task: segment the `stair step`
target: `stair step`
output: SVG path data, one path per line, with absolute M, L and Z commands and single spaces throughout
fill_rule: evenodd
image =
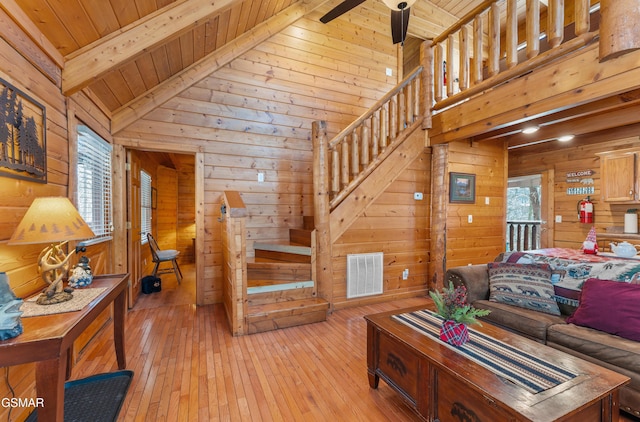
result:
M 250 334 L 318 322 L 325 321 L 329 304 L 326 300 L 319 298 L 304 299 L 248 306 L 247 323 L 248 331 Z
M 252 283 L 253 280 L 274 280 L 299 281 L 309 280 L 311 277 L 311 268 L 310 263 L 290 262 L 270 260 L 263 258 L 259 258 L 251 262 L 247 262 L 247 277 L 249 285 L 257 285 Z
M 289 229 L 289 235 L 291 243 L 311 247 L 311 235 L 312 231 L 305 229 Z
M 247 294 L 247 302 L 249 306 L 270 304 L 282 302 L 289 302 L 297 300 L 307 299 L 316 297 L 315 286 L 307 287 L 283 290 L 276 290 L 267 292 Z
M 303 216 L 303 229 L 308 230 L 314 230 L 315 228 L 315 224 L 314 217 L 312 216 Z
M 265 284 L 257 284 L 255 280 L 253 280 L 253 286 L 247 288 L 247 294 L 251 295 L 252 294 L 264 293 L 278 291 L 291 290 L 305 288 L 313 288 L 314 282 L 310 280 L 297 282 L 292 282 L 272 283 L 268 284 L 263 280 Z
M 264 243 L 254 242 L 255 258 L 269 258 L 274 260 L 294 262 L 311 262 L 311 248 L 307 246 L 300 246 L 288 244 L 268 243 Z

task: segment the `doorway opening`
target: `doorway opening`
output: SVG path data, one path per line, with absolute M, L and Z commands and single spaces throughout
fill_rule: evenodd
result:
M 141 286 L 139 282 L 144 276 L 151 274 L 154 265 L 150 248 L 146 241 L 148 231 L 152 234 L 162 250 L 174 249 L 180 252 L 178 262 L 184 276 L 181 285 L 170 273 L 162 277 L 162 290 L 158 296 L 165 296 L 168 292 L 173 300 L 179 299 L 180 304 L 197 304 L 197 282 L 198 278 L 196 244 L 196 158 L 195 154 L 127 149 L 128 176 L 127 180 L 128 238 L 129 271 L 135 281 L 131 286 L 129 307 L 134 308 L 141 293 Z M 146 184 L 150 191 L 146 202 L 142 196 Z M 146 307 L 150 301 L 145 300 Z
M 509 178 L 508 180 L 507 195 L 507 222 L 506 251 L 520 251 L 537 249 L 541 249 L 541 237 L 543 220 L 542 217 L 542 174 L 538 174 Z

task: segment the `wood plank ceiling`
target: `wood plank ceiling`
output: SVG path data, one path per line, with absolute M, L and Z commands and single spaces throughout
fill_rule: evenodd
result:
M 65 59 L 62 88 L 66 95 L 86 87 L 94 98 L 98 99 L 104 111 L 111 116 L 162 83 L 166 82 L 188 68 L 260 25 L 265 23 L 294 4 L 296 0 L 225 0 L 212 5 L 210 1 L 197 0 L 14 0 L 18 5 Z M 440 33 L 482 1 L 480 0 L 419 0 L 412 8 L 409 35 L 424 39 L 430 38 Z M 335 21 L 343 29 L 348 25 L 361 25 L 388 35 L 390 45 L 389 11 L 380 0 L 369 0 Z M 319 6 L 308 14 L 309 18 L 317 19 L 342 0 L 298 0 L 299 4 L 308 3 Z M 93 73 L 93 65 L 100 62 L 105 65 Z M 77 80 L 88 73 L 89 80 Z

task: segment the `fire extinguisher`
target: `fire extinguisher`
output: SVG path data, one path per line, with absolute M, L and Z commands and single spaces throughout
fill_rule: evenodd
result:
M 587 198 L 579 201 L 577 206 L 578 212 L 579 222 L 589 224 L 593 223 L 593 215 L 594 211 L 593 207 L 593 203 L 588 195 Z

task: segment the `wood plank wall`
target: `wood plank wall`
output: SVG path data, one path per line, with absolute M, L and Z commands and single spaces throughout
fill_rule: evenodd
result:
M 157 193 L 157 199 L 156 220 L 153 226 L 157 242 L 160 249 L 177 249 L 177 227 L 178 205 L 178 173 L 175 169 L 160 165 L 157 169 L 156 187 Z
M 504 251 L 506 209 L 505 200 L 507 177 L 507 150 L 503 142 L 479 142 L 460 141 L 449 144 L 449 153 L 448 172 L 470 173 L 476 175 L 476 197 L 475 204 L 448 203 L 446 222 L 446 268 L 464 265 L 485 263 L 491 261 L 500 253 Z M 473 222 L 467 222 L 470 214 Z
M 369 303 L 379 300 L 386 300 L 419 294 L 425 294 L 429 259 L 431 184 L 431 150 L 426 148 L 424 153 L 413 162 L 366 211 L 339 239 L 332 247 L 333 263 L 333 300 L 335 309 L 364 302 Z M 384 297 L 369 297 L 346 300 L 347 274 L 347 254 L 371 253 L 383 252 L 383 269 Z M 423 192 L 423 200 L 414 200 L 414 192 Z M 409 269 L 409 278 L 403 281 L 402 274 L 404 269 Z
M 176 247 L 181 253 L 179 260 L 180 264 L 195 263 L 194 239 L 196 235 L 195 230 L 195 215 L 196 211 L 195 198 L 195 157 L 191 155 L 180 154 L 175 157 L 178 162 L 178 205 Z
M 75 136 L 75 126 L 82 121 L 110 141 L 108 130 L 109 124 L 107 117 L 83 94 L 78 94 L 68 99 L 61 94 L 60 88 L 59 69 L 16 27 L 11 29 L 3 26 L 0 30 L 0 77 L 23 91 L 46 107 L 46 134 L 48 183 L 44 184 L 4 177 L 0 177 L 0 270 L 8 273 L 11 287 L 19 297 L 25 297 L 41 289 L 44 284 L 37 271 L 37 258 L 44 245 L 9 246 L 5 243 L 11 236 L 16 225 L 36 197 L 47 196 L 67 196 L 75 187 L 69 164 L 74 153 L 68 139 Z M 35 386 L 34 364 L 2 368 L 2 377 L 6 376 L 14 391 L 16 397 L 36 397 Z M 110 242 L 89 247 L 87 252 L 95 274 L 110 272 Z M 11 411 L 11 420 L 22 420 L 28 415 L 29 409 L 22 408 Z M 75 344 L 74 359 L 86 343 L 92 333 L 87 333 Z M 98 318 L 95 325 L 89 331 L 95 332 L 109 317 L 108 311 Z M 0 387 L 0 396 L 9 398 L 12 394 L 5 382 Z M 0 419 L 8 420 L 9 408 L 0 407 Z M 25 46 L 23 51 L 16 50 L 12 45 Z
M 511 151 L 509 155 L 509 177 L 537 174 L 547 170 L 554 170 L 553 193 L 553 203 L 549 206 L 553 211 L 549 218 L 554 218 L 557 214 L 562 217 L 562 223 L 555 223 L 553 246 L 579 249 L 592 225 L 579 223 L 577 216 L 577 202 L 587 195 L 567 195 L 567 188 L 585 185 L 568 183 L 566 173 L 579 170 L 590 169 L 596 171 L 593 176 L 595 192 L 591 197 L 594 202 L 594 224 L 597 233 L 605 233 L 608 227 L 623 227 L 625 210 L 636 206 L 627 204 L 608 204 L 601 199 L 601 187 L 600 160 L 596 153 L 627 148 L 639 148 L 640 125 L 631 125 L 599 133 L 595 133 L 579 137 L 568 143 L 551 142 L 537 148 L 524 148 Z
M 220 213 L 221 195 L 224 190 L 239 190 L 248 209 L 247 228 L 247 251 L 253 256 L 253 241 L 282 241 L 288 239 L 288 228 L 302 227 L 302 217 L 312 215 L 312 169 L 311 123 L 315 120 L 326 120 L 331 135 L 335 135 L 393 87 L 397 76 L 385 76 L 385 67 L 397 68 L 397 51 L 387 37 L 365 28 L 356 36 L 351 28 L 330 28 L 318 22 L 316 14 L 312 14 L 241 56 L 126 129 L 116 137 L 118 143 L 138 145 L 142 148 L 154 148 L 179 143 L 182 149 L 203 151 L 205 163 L 205 197 L 204 285 L 202 303 L 216 303 L 222 300 L 222 267 Z M 258 172 L 265 174 L 265 183 L 257 183 Z

